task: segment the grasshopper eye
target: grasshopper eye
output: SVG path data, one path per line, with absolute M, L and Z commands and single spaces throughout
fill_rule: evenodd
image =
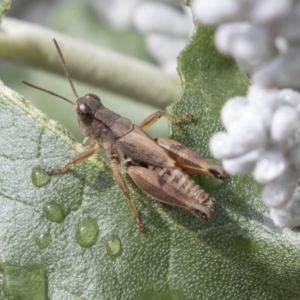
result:
M 91 112 L 90 107 L 87 105 L 83 103 L 81 103 L 78 105 L 77 112 L 82 115 L 90 114 Z
M 79 102 L 76 110 L 77 114 L 77 118 L 79 123 L 82 124 L 84 124 L 84 126 L 90 126 L 93 121 L 94 117 L 94 115 L 92 109 L 89 105 L 89 104 L 82 102 L 81 103 Z
M 90 115 L 94 116 L 98 109 L 103 106 L 98 96 L 94 94 L 86 94 L 86 95 L 82 97 L 77 100 L 77 113 L 82 116 L 86 115 Z

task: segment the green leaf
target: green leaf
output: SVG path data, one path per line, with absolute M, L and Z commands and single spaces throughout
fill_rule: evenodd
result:
M 297 283 L 300 273 L 300 266 L 298 241 L 300 237 L 297 231 L 287 230 L 281 231 L 275 227 L 269 217 L 268 211 L 260 201 L 261 187 L 249 176 L 228 177 L 223 183 L 218 183 L 214 180 L 202 178 L 198 181 L 215 199 L 215 214 L 214 219 L 199 226 L 190 226 L 195 234 L 193 242 L 186 246 L 191 256 L 188 260 L 191 266 L 190 275 L 200 282 L 198 299 L 299 299 L 300 291 Z M 174 115 L 190 113 L 194 113 L 197 118 L 194 122 L 180 126 L 172 126 L 172 137 L 177 140 L 181 140 L 188 146 L 208 159 L 212 158 L 208 148 L 209 140 L 215 132 L 223 130 L 219 117 L 220 111 L 226 100 L 232 97 L 246 94 L 248 84 L 248 80 L 239 70 L 232 60 L 221 56 L 215 49 L 213 41 L 213 29 L 199 27 L 189 45 L 181 55 L 179 61 L 180 74 L 184 87 L 184 91 L 180 99 L 170 110 Z M 200 248 L 207 252 L 202 254 Z
M 46 118 L 19 95 L 0 84 L 0 293 L 1 299 L 34 299 L 31 291 L 37 291 L 39 299 L 181 299 L 299 299 L 300 293 L 298 281 L 300 273 L 299 236 L 298 231 L 286 230 L 282 233 L 272 225 L 266 210 L 260 201 L 260 188 L 250 177 L 228 178 L 223 182 L 213 179 L 192 177 L 215 198 L 215 215 L 211 220 L 203 221 L 178 208 L 161 206 L 154 200 L 147 197 L 126 176 L 134 200 L 146 226 L 146 231 L 142 233 L 138 231 L 126 200 L 112 179 L 109 167 L 99 159 L 95 158 L 74 167 L 65 174 L 53 176 L 48 180 L 39 168 L 60 166 L 75 154 L 83 150 L 60 125 Z M 180 58 L 180 67 L 184 90 L 180 100 L 171 109 L 176 116 L 194 112 L 197 118 L 195 122 L 172 125 L 172 136 L 206 157 L 210 157 L 207 144 L 213 132 L 220 130 L 219 110 L 226 99 L 237 94 L 245 94 L 248 82 L 231 61 L 222 57 L 213 49 L 211 29 L 199 28 Z

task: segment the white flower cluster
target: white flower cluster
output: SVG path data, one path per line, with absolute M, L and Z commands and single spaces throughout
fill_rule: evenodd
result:
M 231 174 L 243 174 L 252 173 L 255 179 L 265 185 L 262 195 L 263 202 L 271 208 L 271 216 L 275 224 L 281 227 L 291 227 L 300 225 L 300 190 L 297 186 L 300 175 L 300 94 L 290 89 L 300 89 L 300 1 L 296 0 L 193 0 L 191 8 L 195 17 L 203 23 L 210 24 L 220 24 L 216 32 L 215 40 L 217 48 L 224 53 L 234 57 L 242 70 L 249 74 L 254 84 L 249 90 L 246 97 L 236 97 L 229 100 L 222 109 L 221 118 L 227 132 L 220 132 L 214 135 L 210 144 L 211 151 L 215 157 L 223 160 L 224 168 Z
M 136 9 L 133 16 L 133 22 L 135 27 L 146 35 L 146 44 L 149 51 L 159 64 L 169 73 L 177 75 L 177 58 L 182 49 L 186 46 L 193 31 L 194 25 L 191 10 L 183 6 L 183 1 L 178 0 L 161 1 L 143 1 Z
M 295 206 L 299 206 L 298 211 L 300 211 L 300 191 L 295 191 L 300 173 L 300 94 L 290 89 L 276 90 L 268 90 L 254 85 L 250 88 L 246 97 L 236 97 L 229 100 L 222 109 L 221 118 L 227 132 L 218 132 L 211 138 L 210 149 L 215 157 L 222 160 L 225 170 L 232 175 L 252 173 L 257 182 L 265 184 L 262 196 L 263 202 L 272 209 L 273 221 L 280 226 L 294 226 L 300 223 L 300 215 L 291 216 L 283 223 L 277 215 L 283 215 L 283 211 L 288 210 L 290 215 L 296 211 Z
M 220 52 L 233 56 L 244 71 L 250 74 L 253 82 L 265 87 L 290 88 L 299 89 L 300 73 L 300 62 L 299 58 L 300 52 L 300 1 L 284 0 L 201 0 L 194 0 L 192 3 L 192 9 L 195 16 L 202 22 L 208 24 L 223 24 L 218 27 L 216 34 L 216 45 Z
M 125 0 L 127 1 L 121 0 L 88 0 L 93 6 L 95 10 L 101 17 L 105 21 L 111 26 L 115 28 L 121 29 L 130 28 L 132 21 L 132 16 L 133 12 L 136 7 L 142 0 Z
M 194 29 L 194 24 L 192 15 L 190 9 L 184 6 L 184 0 L 158 0 L 154 1 L 150 0 L 89 0 L 102 17 L 112 26 L 119 28 L 129 28 L 133 26 L 139 31 L 145 34 L 146 46 L 149 52 L 161 67 L 167 72 L 174 75 L 178 76 L 177 67 L 177 58 L 179 54 L 188 42 Z

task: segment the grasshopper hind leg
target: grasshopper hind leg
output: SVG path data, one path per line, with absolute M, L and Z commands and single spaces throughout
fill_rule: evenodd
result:
M 191 179 L 178 168 L 159 168 L 159 167 L 151 169 L 138 166 L 130 166 L 128 169 L 128 173 L 138 187 L 147 194 L 164 203 L 184 208 L 194 215 L 199 218 L 208 219 L 212 217 L 213 213 L 213 199 Z
M 184 145 L 177 141 L 169 138 L 156 138 L 155 140 L 158 145 L 165 150 L 172 159 L 174 159 L 179 167 L 186 172 L 197 174 L 201 174 L 205 175 L 219 179 L 224 179 L 227 175 L 226 171 L 224 170 L 222 166 L 213 164 L 209 162 L 199 155 Z

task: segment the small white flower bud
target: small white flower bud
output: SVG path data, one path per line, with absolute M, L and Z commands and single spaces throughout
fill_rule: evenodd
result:
M 238 23 L 232 23 L 221 25 L 218 28 L 215 35 L 215 43 L 219 51 L 225 54 L 232 54 L 233 50 L 233 45 L 236 41 L 236 40 L 250 31 L 251 25 L 249 22 L 242 22 Z
M 212 152 L 213 156 L 217 158 L 218 159 L 222 159 L 227 157 L 231 157 L 233 156 L 232 152 L 232 148 L 233 148 L 232 142 L 228 134 L 224 132 L 216 132 L 212 137 L 210 141 L 210 151 Z
M 272 119 L 271 124 L 271 137 L 274 141 L 279 142 L 285 141 L 286 140 L 290 137 L 294 135 L 296 131 L 299 127 L 299 122 L 298 115 L 296 111 L 297 110 L 292 107 L 287 105 L 281 105 L 275 112 Z
M 251 85 L 248 91 L 247 98 L 250 104 L 260 104 L 264 105 L 270 109 L 275 110 L 278 106 L 279 101 L 278 100 L 278 90 L 276 89 L 267 89 L 255 84 Z
M 152 32 L 168 34 L 172 36 L 185 37 L 189 37 L 193 28 L 193 24 L 191 16 L 187 11 L 181 11 L 170 6 L 162 3 L 157 2 L 144 2 L 139 5 L 134 13 L 133 18 L 133 22 L 136 28 L 140 31 L 146 33 Z
M 288 14 L 291 9 L 292 5 L 292 0 L 277 1 L 271 0 L 254 0 L 256 1 L 251 0 L 252 3 L 251 18 L 253 21 L 258 23 L 263 22 L 267 22 L 274 21 L 274 20 L 282 18 Z
M 288 202 L 287 205 L 279 209 L 276 209 L 272 208 L 270 212 L 270 215 L 273 221 L 278 227 L 282 228 L 299 226 L 300 224 L 300 188 L 297 188 L 294 192 L 291 201 Z
M 278 52 L 273 43 L 265 42 L 270 39 L 270 28 L 265 25 L 255 25 L 250 23 L 242 22 L 240 23 L 232 23 L 219 26 L 215 37 L 216 45 L 221 52 L 232 55 L 241 65 L 243 70 L 246 72 L 250 72 L 258 66 L 275 56 Z
M 236 20 L 239 21 L 244 19 L 244 15 L 246 15 L 246 11 L 241 10 L 241 5 L 245 0 L 210 0 L 209 1 L 205 0 L 194 0 L 191 4 L 191 8 L 194 16 L 201 22 L 207 24 L 213 24 L 220 23 L 226 21 L 232 21 Z
M 300 55 L 300 48 L 295 47 L 290 49 L 286 53 L 279 55 L 275 58 L 271 60 L 268 64 L 264 64 L 253 73 L 252 78 L 253 82 L 266 87 L 291 88 L 299 89 L 300 75 L 299 77 L 300 63 L 299 59 Z
M 267 132 L 265 127 L 262 121 L 256 118 L 255 111 L 247 110 L 240 115 L 240 119 L 232 122 L 228 128 L 228 132 L 232 141 L 236 145 L 240 145 L 238 146 L 244 148 L 244 153 L 248 152 L 256 148 L 261 147 L 265 145 L 267 141 Z
M 221 162 L 225 170 L 229 173 L 233 175 L 244 174 L 251 173 L 253 170 L 257 161 L 261 155 L 261 154 L 263 150 L 261 149 L 257 149 L 246 154 L 235 158 L 229 159 L 225 159 Z
M 232 122 L 239 118 L 240 114 L 245 107 L 248 103 L 247 99 L 244 97 L 235 97 L 228 100 L 223 107 L 221 111 L 221 118 L 222 122 L 226 129 L 230 126 Z
M 168 35 L 155 33 L 151 33 L 153 34 L 148 34 L 146 38 L 146 43 L 147 47 L 156 60 L 161 64 L 163 64 L 172 60 L 176 62 L 178 55 L 186 45 L 186 39 L 173 37 Z
M 290 200 L 297 185 L 298 179 L 300 176 L 300 171 L 292 167 L 288 167 L 284 172 L 279 178 L 265 186 L 262 193 L 262 200 L 268 207 L 273 208 L 278 208 L 282 207 Z
M 243 111 L 243 115 L 254 116 L 252 117 L 256 116 L 256 122 L 260 122 L 264 125 L 265 129 L 269 129 L 271 124 L 271 120 L 273 115 L 273 113 L 272 109 L 263 102 L 259 103 L 253 103 L 249 104 L 247 108 Z
M 283 89 L 278 92 L 278 96 L 279 102 L 283 104 L 287 104 L 296 108 L 297 109 L 299 109 L 298 112 L 299 113 L 300 113 L 300 94 L 297 92 L 291 89 Z
M 253 175 L 257 181 L 264 184 L 269 183 L 281 176 L 282 174 L 285 170 L 287 164 L 285 158 L 283 154 L 280 150 L 276 149 L 272 149 L 265 152 L 258 161 L 255 168 L 253 172 Z

